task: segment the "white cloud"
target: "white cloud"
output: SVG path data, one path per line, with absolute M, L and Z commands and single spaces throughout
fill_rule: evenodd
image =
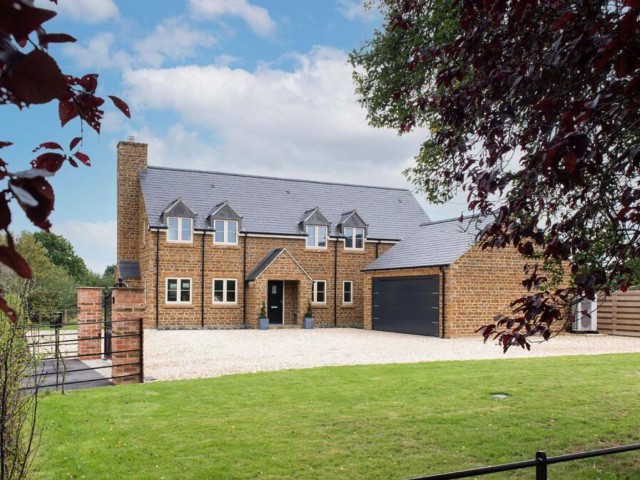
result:
M 193 15 L 198 18 L 215 19 L 224 16 L 234 16 L 239 17 L 246 22 L 254 33 L 261 36 L 269 36 L 273 34 L 277 25 L 265 8 L 253 5 L 246 0 L 189 0 L 190 9 Z
M 358 20 L 367 22 L 371 22 L 377 19 L 379 15 L 378 10 L 372 6 L 365 6 L 364 0 L 338 0 L 338 10 L 343 16 L 349 20 Z
M 132 101 L 137 111 L 160 109 L 175 111 L 181 118 L 181 128 L 167 133 L 153 132 L 153 136 L 161 139 L 171 155 L 160 155 L 161 163 L 182 167 L 197 164 L 196 168 L 219 169 L 229 171 L 380 185 L 407 187 L 407 183 L 401 173 L 418 151 L 421 137 L 420 133 L 399 137 L 393 131 L 373 129 L 366 124 L 365 113 L 357 103 L 351 78 L 351 71 L 344 52 L 326 48 L 317 48 L 305 55 L 297 55 L 297 67 L 291 72 L 263 65 L 253 72 L 221 66 L 187 66 L 169 69 L 147 69 L 125 72 L 126 97 Z M 182 144 L 199 145 L 200 154 L 181 154 Z M 198 130 L 200 138 L 188 133 L 187 129 Z M 209 136 L 216 140 L 204 148 Z M 156 164 L 156 157 L 151 152 L 149 161 Z
M 78 66 L 83 69 L 90 69 L 98 67 L 103 68 L 125 68 L 132 64 L 133 58 L 128 54 L 122 51 L 113 49 L 115 38 L 114 34 L 108 32 L 104 32 L 96 35 L 89 40 L 87 44 L 80 43 L 66 44 L 63 48 L 64 53 L 69 57 L 73 59 Z
M 138 62 L 142 64 L 158 67 L 163 64 L 166 59 L 173 60 L 181 60 L 195 56 L 197 47 L 206 46 L 211 46 L 215 44 L 215 38 L 205 31 L 194 28 L 182 20 L 175 18 L 171 18 L 160 23 L 152 34 L 134 44 Z
M 215 150 L 212 146 L 201 141 L 197 133 L 187 131 L 182 125 L 176 124 L 170 128 L 166 134 L 160 136 L 147 128 L 132 133 L 137 141 L 149 144 L 149 156 L 152 160 L 152 164 L 156 166 L 167 166 L 171 167 L 180 166 L 184 168 L 211 170 L 223 170 L 224 165 L 219 162 Z
M 58 3 L 58 8 L 60 13 L 68 16 L 77 21 L 89 23 L 100 23 L 111 19 L 115 19 L 119 17 L 119 10 L 113 0 L 63 0 Z
M 67 239 L 73 245 L 76 252 L 85 262 L 88 268 L 94 272 L 102 274 L 107 266 L 116 262 L 116 242 L 117 228 L 116 221 L 95 222 L 73 221 L 57 222 L 53 228 L 54 233 L 61 235 Z
M 144 38 L 128 40 L 127 45 L 131 45 L 132 49 L 130 53 L 118 47 L 118 39 L 116 35 L 110 32 L 98 33 L 85 42 L 66 44 L 63 48 L 64 53 L 75 61 L 78 66 L 85 69 L 98 68 L 102 69 L 109 68 L 125 69 L 142 66 L 160 67 L 167 61 L 177 61 L 186 59 L 197 55 L 198 47 L 210 47 L 216 43 L 215 38 L 207 32 L 193 27 L 186 20 L 179 18 L 169 18 L 158 24 L 153 32 Z

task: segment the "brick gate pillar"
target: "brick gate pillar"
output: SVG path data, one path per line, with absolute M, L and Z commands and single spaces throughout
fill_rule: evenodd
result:
M 112 321 L 112 380 L 115 385 L 131 383 L 142 383 L 144 379 L 143 358 L 143 321 L 145 306 L 144 290 L 136 288 L 114 288 L 112 292 L 112 309 L 111 313 Z
M 81 360 L 93 360 L 102 358 L 102 323 L 103 319 L 102 306 L 102 288 L 98 287 L 77 288 L 78 324 L 78 355 Z

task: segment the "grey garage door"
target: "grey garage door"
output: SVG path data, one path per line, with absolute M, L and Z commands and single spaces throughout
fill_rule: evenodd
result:
M 373 295 L 372 302 L 372 328 L 376 330 L 433 336 L 439 336 L 439 276 L 411 276 L 407 277 L 374 278 L 372 288 Z

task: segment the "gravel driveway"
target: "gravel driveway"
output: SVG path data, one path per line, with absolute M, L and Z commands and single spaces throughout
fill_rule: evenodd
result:
M 480 338 L 446 339 L 355 329 L 336 329 L 327 328 L 308 330 L 295 329 L 247 330 L 145 330 L 145 374 L 148 379 L 166 380 L 211 377 L 238 373 L 344 365 L 424 362 L 424 361 L 532 357 L 633 352 L 640 352 L 640 338 L 599 335 L 564 335 L 544 343 L 533 345 L 531 353 L 513 347 L 505 356 L 497 345 L 491 343 L 483 344 Z

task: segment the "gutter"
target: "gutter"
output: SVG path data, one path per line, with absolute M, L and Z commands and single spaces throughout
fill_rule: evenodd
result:
M 247 322 L 246 314 L 247 302 L 247 288 L 248 282 L 246 278 L 247 274 L 246 268 L 247 260 L 247 239 L 248 241 L 247 233 L 244 233 L 243 252 L 243 324 L 246 328 Z
M 441 314 L 442 322 L 442 338 L 445 338 L 446 332 L 446 295 L 445 297 L 446 291 L 446 278 L 445 274 L 446 270 L 445 267 L 441 266 L 440 269 L 442 276 L 442 293 L 441 291 L 442 299 L 442 310 Z
M 156 253 L 155 276 L 156 283 L 155 288 L 156 292 L 155 293 L 155 316 L 156 330 L 159 326 L 159 261 L 160 245 L 159 234 L 160 230 L 156 228 Z
M 384 271 L 407 270 L 411 269 L 430 268 L 437 268 L 441 269 L 450 265 L 451 264 L 441 264 L 439 265 L 423 265 L 403 267 L 378 268 L 376 269 L 363 269 L 359 271 L 364 272 L 374 272 Z
M 334 279 L 333 277 L 334 283 L 334 309 L 333 307 L 334 313 L 334 327 L 337 327 L 337 284 L 338 262 L 337 258 L 338 246 L 338 239 L 336 238 L 334 245 Z
M 205 302 L 205 239 L 206 235 L 203 231 L 201 247 L 201 328 L 204 328 Z

